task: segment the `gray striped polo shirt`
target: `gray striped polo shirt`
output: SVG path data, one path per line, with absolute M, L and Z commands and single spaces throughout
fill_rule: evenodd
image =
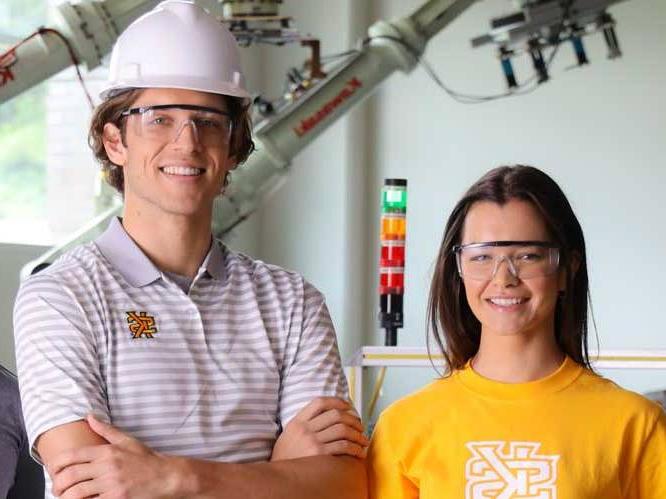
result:
M 323 296 L 299 275 L 234 252 L 215 241 L 187 292 L 155 267 L 124 230 L 119 220 L 113 220 L 106 232 L 94 242 L 72 249 L 47 269 L 27 279 L 20 288 L 13 313 L 18 373 L 26 425 L 31 447 L 40 434 L 59 425 L 79 420 L 92 412 L 160 452 L 217 461 L 242 462 L 268 460 L 280 429 L 310 400 L 318 396 L 347 396 L 347 385 L 341 367 L 335 334 Z

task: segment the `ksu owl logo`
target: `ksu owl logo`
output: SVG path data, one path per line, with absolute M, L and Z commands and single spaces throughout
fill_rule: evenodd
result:
M 465 467 L 466 479 L 465 499 L 510 499 L 516 497 L 523 499 L 557 499 L 557 466 L 560 456 L 538 454 L 542 443 L 530 442 L 517 442 L 489 441 L 487 442 L 470 442 L 466 444 L 472 455 L 468 460 Z
M 154 316 L 150 316 L 146 312 L 126 311 L 128 327 L 132 335 L 132 339 L 136 339 L 145 338 L 152 339 L 157 332 L 156 324 Z

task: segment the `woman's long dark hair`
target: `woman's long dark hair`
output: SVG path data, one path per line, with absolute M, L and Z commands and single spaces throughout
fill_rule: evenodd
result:
M 488 172 L 471 187 L 457 204 L 448 219 L 439 251 L 430 290 L 427 315 L 429 323 L 429 329 L 445 359 L 449 372 L 463 368 L 478 351 L 481 334 L 481 325 L 468 305 L 462 280 L 458 273 L 453 247 L 460 243 L 464 221 L 471 206 L 478 201 L 487 201 L 503 205 L 513 198 L 529 202 L 541 213 L 552 239 L 560 248 L 560 265 L 566 272 L 566 291 L 558 300 L 555 316 L 555 337 L 560 349 L 577 363 L 590 368 L 588 345 L 588 308 L 589 292 L 585 242 L 581 226 L 564 193 L 553 179 L 538 169 L 530 166 L 518 165 L 499 167 Z M 578 269 L 573 273 L 571 264 L 574 259 L 578 262 Z

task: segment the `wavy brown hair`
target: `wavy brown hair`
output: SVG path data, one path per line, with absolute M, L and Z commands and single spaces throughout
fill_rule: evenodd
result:
M 106 100 L 96 107 L 92 116 L 89 129 L 88 142 L 96 159 L 100 164 L 105 180 L 113 187 L 122 194 L 124 190 L 124 180 L 123 169 L 109 159 L 103 144 L 103 132 L 105 124 L 113 122 L 121 131 L 121 138 L 125 146 L 126 120 L 121 116 L 122 112 L 131 107 L 141 94 L 144 89 L 130 89 Z M 255 148 L 252 138 L 252 129 L 249 106 L 245 105 L 242 99 L 229 96 L 225 96 L 227 107 L 231 117 L 233 129 L 229 150 L 229 155 L 236 158 L 236 166 L 244 163 Z
M 448 219 L 439 251 L 430 290 L 427 315 L 429 324 L 429 330 L 443 355 L 449 372 L 463 368 L 477 352 L 480 344 L 481 325 L 468 305 L 462 280 L 459 274 L 453 250 L 454 246 L 461 243 L 462 232 L 466 216 L 473 203 L 487 201 L 503 205 L 513 198 L 529 202 L 541 213 L 553 241 L 560 248 L 560 264 L 566 272 L 566 292 L 559 297 L 555 313 L 555 334 L 557 343 L 563 352 L 580 365 L 590 368 L 588 345 L 588 314 L 589 290 L 585 243 L 582 228 L 566 196 L 554 180 L 539 169 L 529 166 L 518 165 L 499 167 L 490 171 L 473 184 L 454 208 Z M 578 262 L 578 269 L 573 273 L 571 264 L 574 259 Z

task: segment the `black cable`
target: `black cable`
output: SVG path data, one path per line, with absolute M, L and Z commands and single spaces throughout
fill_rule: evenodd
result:
M 357 54 L 360 51 L 357 49 L 353 49 L 349 50 L 337 53 L 321 56 L 321 62 L 335 60 L 345 57 Z
M 285 94 L 289 92 L 290 88 L 290 84 L 297 84 L 302 82 L 307 79 L 303 76 L 303 72 L 307 70 L 308 61 L 305 61 L 300 68 L 292 67 L 287 71 L 283 88 L 283 93 Z M 320 60 L 322 65 L 347 57 L 361 53 L 357 48 L 345 51 L 321 56 Z M 294 81 L 294 76 L 298 74 L 298 81 Z
M 363 45 L 366 45 L 374 39 L 387 39 L 401 44 L 417 61 L 435 83 L 438 86 L 456 101 L 466 104 L 475 104 L 488 102 L 504 98 L 526 95 L 534 91 L 541 85 L 537 80 L 536 75 L 531 77 L 522 83 L 518 85 L 516 90 L 510 90 L 499 94 L 483 95 L 466 94 L 453 90 L 445 84 L 425 58 L 420 55 L 418 51 L 401 38 L 387 35 L 381 35 L 367 38 L 363 41 Z M 569 18 L 570 10 L 574 0 L 562 0 L 561 3 L 564 11 L 560 22 L 556 30 L 556 39 L 555 44 L 545 63 L 546 69 L 549 69 L 556 56 L 563 41 L 560 38 L 566 23 Z
M 487 95 L 482 95 L 464 94 L 453 90 L 445 85 L 428 62 L 421 58 L 419 62 L 431 79 L 450 96 L 459 102 L 466 104 L 477 104 L 514 96 L 524 95 L 532 92 L 538 88 L 539 84 L 534 76 L 517 86 L 517 90 L 512 90 L 497 94 Z
M 324 55 L 320 57 L 320 59 L 322 66 L 329 63 L 339 60 L 343 58 L 350 57 L 359 53 L 360 51 L 357 49 L 347 50 L 342 52 Z M 305 71 L 307 68 L 308 61 L 305 61 L 302 65 L 300 71 Z
M 413 56 L 435 83 L 438 86 L 456 101 L 466 104 L 476 104 L 513 96 L 526 94 L 536 89 L 538 84 L 530 86 L 530 83 L 536 78 L 531 78 L 517 87 L 524 90 L 522 92 L 515 90 L 493 95 L 480 95 L 466 94 L 453 90 L 444 83 L 431 66 L 418 52 L 401 38 L 391 36 L 382 35 L 364 39 L 364 45 L 369 43 L 374 39 L 387 39 L 401 44 Z

